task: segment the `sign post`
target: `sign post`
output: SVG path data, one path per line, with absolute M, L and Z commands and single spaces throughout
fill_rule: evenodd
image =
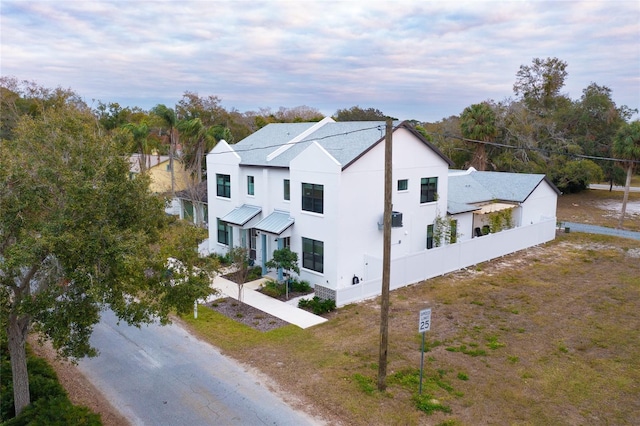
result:
M 419 320 L 419 332 L 422 333 L 421 356 L 420 370 L 419 389 L 419 394 L 423 393 L 422 392 L 423 365 L 424 357 L 425 332 L 430 330 L 431 320 L 431 309 L 429 308 L 420 311 Z

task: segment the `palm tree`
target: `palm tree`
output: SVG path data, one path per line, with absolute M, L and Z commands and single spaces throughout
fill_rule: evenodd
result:
M 495 113 L 487 103 L 470 105 L 462 112 L 460 125 L 463 137 L 477 141 L 489 142 L 497 135 L 496 120 Z M 486 170 L 487 158 L 485 144 L 479 142 L 475 142 L 475 152 L 471 164 L 475 168 L 480 171 Z
M 150 130 L 146 122 L 143 122 L 138 124 L 132 123 L 127 123 L 122 127 L 132 133 L 135 150 L 140 154 L 139 160 L 140 172 L 143 173 L 148 169 L 147 160 L 147 155 L 149 151 L 148 137 Z
M 169 150 L 169 157 L 171 176 L 171 192 L 173 196 L 175 193 L 175 185 L 174 162 L 175 152 L 179 135 L 176 127 L 178 122 L 176 114 L 174 110 L 162 104 L 159 104 L 150 111 L 161 119 L 168 128 L 170 149 Z
M 622 165 L 626 171 L 626 180 L 622 206 L 620 218 L 619 219 L 618 228 L 622 228 L 623 224 L 632 176 L 636 163 L 640 162 L 640 121 L 636 121 L 622 126 L 616 134 L 613 143 L 613 153 L 615 157 L 621 160 Z

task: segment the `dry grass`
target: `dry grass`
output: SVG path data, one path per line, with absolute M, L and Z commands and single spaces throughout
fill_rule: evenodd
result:
M 202 312 L 197 321 L 184 318 L 195 330 L 231 356 L 253 366 L 270 376 L 281 388 L 300 397 L 314 414 L 321 414 L 331 424 L 360 425 L 475 424 L 640 424 L 640 357 L 636 354 L 640 343 L 640 241 L 574 234 L 562 234 L 553 243 L 537 247 L 473 268 L 392 292 L 391 299 L 387 391 L 376 391 L 380 313 L 378 300 L 348 306 L 331 314 L 329 322 L 303 331 L 291 325 L 262 334 L 214 312 Z M 417 331 L 419 310 L 432 307 L 432 329 L 427 334 L 423 391 L 429 403 L 450 408 L 450 413 L 439 411 L 428 414 L 416 409 L 421 336 Z
M 623 192 L 617 191 L 610 192 L 605 190 L 589 190 L 576 194 L 568 194 L 558 197 L 557 216 L 560 221 L 578 222 L 615 228 L 617 226 L 623 197 Z M 627 208 L 627 213 L 623 224 L 624 228 L 629 230 L 640 231 L 640 193 L 636 192 L 630 192 Z

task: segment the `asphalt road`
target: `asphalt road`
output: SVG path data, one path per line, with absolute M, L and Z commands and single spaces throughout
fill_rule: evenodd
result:
M 590 189 L 607 190 L 607 192 L 610 188 L 610 184 L 590 184 L 589 187 Z M 624 186 L 618 186 L 614 185 L 612 189 L 614 191 L 624 191 Z M 632 192 L 640 192 L 640 187 L 630 187 L 629 191 Z
M 140 329 L 123 324 L 117 325 L 116 316 L 111 312 L 105 312 L 91 338 L 92 345 L 100 350 L 100 357 L 80 360 L 79 367 L 83 373 L 133 425 L 169 425 L 173 426 L 190 425 L 312 425 L 321 423 L 294 409 L 260 383 L 258 377 L 246 371 L 236 362 L 224 356 L 214 347 L 197 339 L 177 324 L 162 327 L 158 325 L 144 326 Z

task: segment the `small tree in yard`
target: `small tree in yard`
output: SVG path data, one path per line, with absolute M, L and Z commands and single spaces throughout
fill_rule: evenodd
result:
M 0 141 L 0 314 L 7 333 L 13 383 L 15 414 L 19 415 L 30 402 L 26 349 L 26 337 L 32 330 L 49 339 L 61 357 L 79 358 L 98 354 L 89 342 L 93 327 L 100 319 L 100 311 L 109 307 L 122 320 L 135 325 L 157 321 L 165 324 L 171 311 L 189 312 L 194 301 L 212 292 L 206 265 L 194 265 L 197 255 L 190 259 L 184 246 L 169 250 L 163 249 L 160 237 L 168 227 L 162 201 L 148 190 L 149 180 L 145 174 L 130 180 L 127 156 L 104 131 L 87 106 L 81 102 L 44 90 L 46 98 L 29 114 L 20 117 L 10 138 Z M 201 273 L 188 273 L 179 282 L 167 272 L 167 256 L 177 258 L 189 272 L 196 266 Z M 189 240 L 196 243 L 195 236 Z
M 282 269 L 282 271 L 288 275 L 291 270 L 299 274 L 300 270 L 298 266 L 298 257 L 297 253 L 291 251 L 288 247 L 279 249 L 275 250 L 273 253 L 272 259 L 266 262 L 265 266 L 270 269 Z M 288 281 L 286 284 L 286 297 L 288 300 Z
M 245 281 L 246 282 L 249 272 L 248 249 L 241 247 L 235 247 L 230 249 L 228 255 L 231 261 L 231 265 L 235 272 L 234 272 L 236 279 L 236 283 L 238 287 L 238 301 L 242 301 L 242 292 Z

